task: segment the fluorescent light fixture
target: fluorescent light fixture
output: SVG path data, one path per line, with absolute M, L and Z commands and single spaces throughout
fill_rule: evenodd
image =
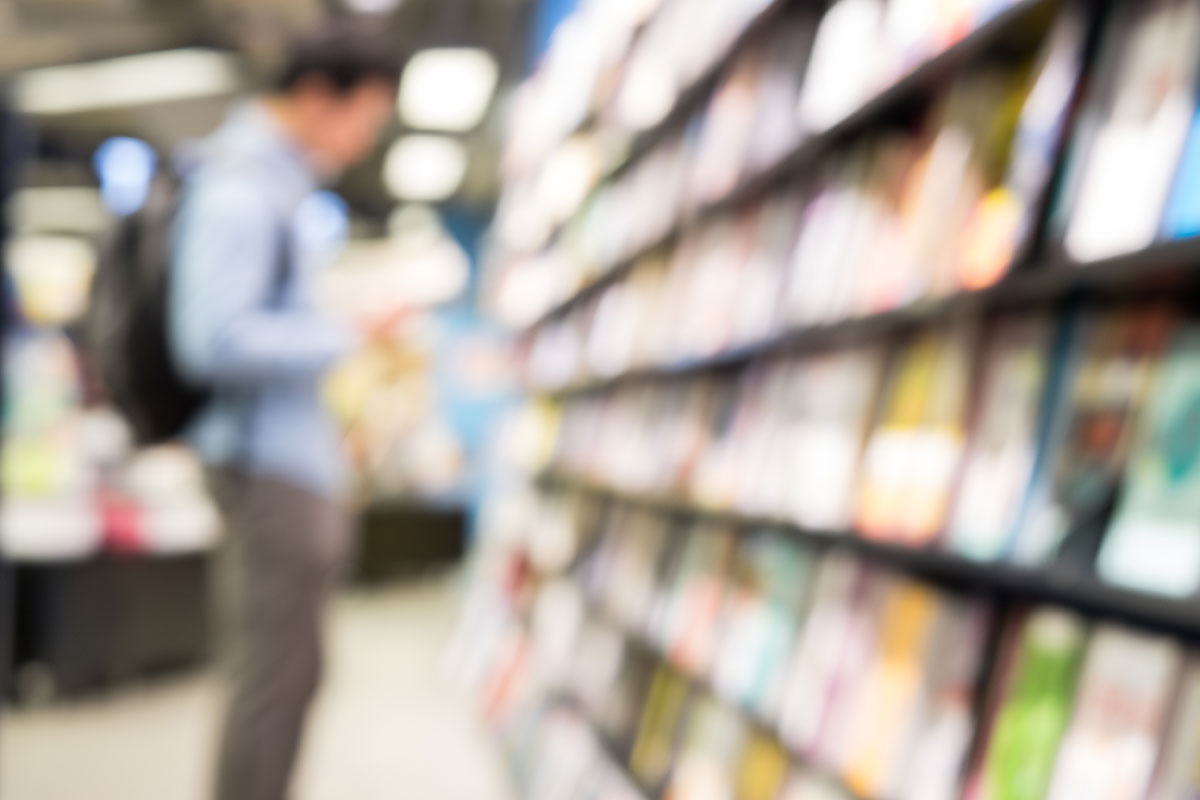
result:
M 100 192 L 94 187 L 79 186 L 75 187 L 34 187 L 22 189 L 16 192 L 10 202 L 9 214 L 13 226 L 17 232 L 26 234 L 37 233 L 59 233 L 94 234 L 103 231 L 110 223 L 111 218 L 101 199 Z
M 352 11 L 364 14 L 383 14 L 392 12 L 400 6 L 403 0 L 345 0 L 345 5 Z
M 92 62 L 31 70 L 18 75 L 14 83 L 13 97 L 17 109 L 25 113 L 47 115 L 89 111 L 230 94 L 240 89 L 241 81 L 235 58 L 227 54 L 211 50 L 193 48 L 158 52 Z
M 398 105 L 401 118 L 411 127 L 424 130 L 466 131 L 474 128 L 483 120 L 498 82 L 498 67 L 494 58 L 484 50 L 469 48 L 437 48 L 420 51 L 412 57 L 405 69 L 399 93 Z
M 416 201 L 435 202 L 447 199 L 459 189 L 465 176 L 467 165 L 467 153 L 462 143 L 448 137 L 424 135 L 413 135 L 397 140 L 387 152 L 384 169 L 384 181 L 387 188 L 395 198 Z

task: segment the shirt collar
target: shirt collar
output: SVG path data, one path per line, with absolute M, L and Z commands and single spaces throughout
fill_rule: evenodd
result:
M 271 114 L 261 101 L 251 100 L 238 105 L 231 113 L 219 137 L 222 145 L 235 153 L 249 156 L 266 164 L 277 189 L 293 203 L 297 203 L 319 186 L 318 171 L 314 163 Z

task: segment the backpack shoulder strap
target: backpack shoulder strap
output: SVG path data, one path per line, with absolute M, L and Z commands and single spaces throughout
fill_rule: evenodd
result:
M 294 245 L 291 233 L 291 227 L 286 220 L 279 223 L 276 235 L 276 251 L 268 300 L 268 306 L 277 307 L 282 304 L 285 298 L 287 289 L 293 276 L 295 256 L 293 249 Z

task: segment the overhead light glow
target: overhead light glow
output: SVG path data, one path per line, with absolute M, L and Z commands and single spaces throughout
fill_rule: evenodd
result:
M 495 60 L 487 51 L 471 48 L 437 48 L 421 51 L 414 55 L 406 67 L 402 79 L 398 101 L 400 116 L 409 127 L 425 130 L 466 131 L 475 128 L 482 120 L 490 103 L 498 81 L 498 68 Z
M 47 115 L 89 111 L 228 94 L 237 91 L 242 84 L 234 57 L 217 51 L 202 49 L 178 49 L 92 62 L 31 70 L 17 76 L 13 91 L 15 106 L 24 113 Z
M 413 135 L 397 140 L 387 152 L 384 169 L 384 182 L 390 193 L 398 199 L 433 202 L 447 199 L 459 189 L 465 176 L 467 165 L 467 155 L 464 146 L 456 140 L 447 137 L 423 135 Z

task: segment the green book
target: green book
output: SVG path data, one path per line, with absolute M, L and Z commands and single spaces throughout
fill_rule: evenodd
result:
M 1044 800 L 1049 786 L 1062 737 L 1070 718 L 1075 683 L 1084 645 L 1085 633 L 1082 621 L 1073 615 L 1058 611 L 1040 610 L 1032 614 L 1024 625 L 1017 653 L 1010 666 L 1011 676 L 987 746 L 981 784 L 981 800 Z

